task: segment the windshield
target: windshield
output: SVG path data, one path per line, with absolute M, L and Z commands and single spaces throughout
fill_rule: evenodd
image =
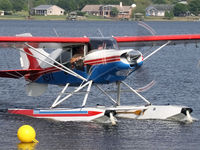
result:
M 112 38 L 90 38 L 89 47 L 90 50 L 94 50 L 99 49 L 99 50 L 104 49 L 118 49 L 118 46 L 116 40 Z

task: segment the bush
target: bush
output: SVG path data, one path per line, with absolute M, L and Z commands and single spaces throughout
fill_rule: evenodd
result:
M 175 16 L 174 15 L 172 11 L 168 12 L 167 10 L 165 13 L 165 18 L 170 20 L 171 19 Z

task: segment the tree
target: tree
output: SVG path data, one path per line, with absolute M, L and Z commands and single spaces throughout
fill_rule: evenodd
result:
M 168 19 L 172 19 L 174 16 L 173 11 L 168 12 L 167 10 L 165 13 L 165 18 Z
M 191 0 L 188 5 L 189 5 L 189 11 L 194 14 L 197 15 L 199 15 L 200 13 L 200 0 Z
M 132 13 L 141 13 L 145 14 L 145 10 L 147 6 L 148 7 L 151 3 L 151 1 L 149 0 L 135 0 L 134 3 L 135 1 L 136 7 L 133 11 Z M 134 16 L 133 14 L 132 16 Z
M 153 0 L 151 1 L 155 4 L 176 4 L 178 0 Z
M 34 6 L 44 5 L 47 4 L 46 1 L 47 0 L 34 0 L 33 2 Z
M 17 11 L 26 10 L 27 10 L 28 6 L 28 1 L 21 0 L 17 0 L 17 3 L 16 0 L 11 0 L 12 6 L 13 6 L 13 10 Z
M 178 3 L 174 6 L 173 12 L 175 17 L 176 16 L 185 16 L 188 10 L 188 6 L 184 4 Z
M 151 1 L 155 4 L 166 4 L 168 2 L 165 0 L 153 0 Z
M 0 0 L 0 9 L 5 11 L 9 11 L 12 10 L 12 2 L 11 4 L 10 0 Z
M 117 8 L 115 7 L 112 8 L 110 13 L 111 17 L 116 17 L 117 16 L 119 12 Z
M 77 10 L 77 6 L 78 6 L 75 0 L 59 0 L 57 4 L 58 6 L 68 11 L 69 12 L 75 10 Z

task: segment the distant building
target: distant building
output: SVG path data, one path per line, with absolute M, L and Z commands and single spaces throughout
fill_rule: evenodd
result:
M 31 13 L 33 15 L 41 15 L 45 16 L 50 15 L 64 15 L 64 12 L 65 10 L 55 5 L 40 5 L 34 8 L 32 8 Z
M 67 19 L 72 20 L 76 20 L 77 18 L 77 12 L 73 11 L 74 12 L 70 12 Z
M 133 6 L 124 6 L 123 7 L 122 2 L 120 2 L 120 5 L 87 5 L 80 11 L 84 12 L 89 13 L 87 14 L 98 16 L 111 17 L 111 11 L 113 7 L 117 8 L 119 12 L 117 17 L 120 18 L 127 18 L 127 19 L 131 17 L 132 7 Z
M 0 16 L 4 16 L 4 11 L 0 10 Z
M 188 5 L 188 2 L 186 1 L 181 1 L 177 3 Z
M 161 4 L 157 4 L 155 5 L 151 5 L 146 8 L 146 16 L 165 16 L 165 12 L 169 12 L 173 9 L 173 5 Z

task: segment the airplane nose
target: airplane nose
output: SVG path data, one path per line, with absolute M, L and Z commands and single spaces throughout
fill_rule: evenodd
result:
M 143 57 L 142 58 L 142 53 L 138 51 L 134 50 L 133 51 L 126 53 L 126 58 L 130 65 L 131 66 L 136 65 L 136 64 L 141 62 Z

